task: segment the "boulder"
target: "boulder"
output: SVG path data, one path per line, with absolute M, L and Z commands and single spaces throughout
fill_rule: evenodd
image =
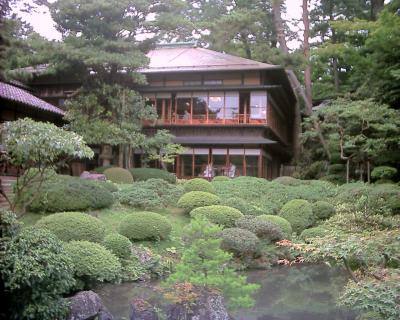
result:
M 69 314 L 66 320 L 90 320 L 94 319 L 105 320 L 113 320 L 113 316 L 111 315 L 103 304 L 99 296 L 95 292 L 91 291 L 81 291 L 74 295 L 73 297 L 69 298 L 70 305 L 69 306 Z
M 102 181 L 106 181 L 106 178 L 104 174 L 92 173 L 91 173 L 87 171 L 83 171 L 81 175 L 80 174 L 80 178 L 90 180 Z
M 159 318 L 154 308 L 151 304 L 144 300 L 140 299 L 136 299 L 131 302 L 130 309 L 130 320 L 159 320 Z

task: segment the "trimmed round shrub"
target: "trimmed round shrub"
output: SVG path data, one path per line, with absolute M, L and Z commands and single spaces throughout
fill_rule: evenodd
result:
M 270 241 L 275 241 L 279 240 L 284 239 L 283 232 L 279 226 L 262 218 L 258 216 L 243 216 L 236 221 L 236 227 L 243 229 L 249 230 L 255 234 L 260 238 L 267 239 Z
M 246 215 L 246 214 L 250 214 L 253 212 L 254 208 L 254 207 L 244 200 L 240 198 L 237 197 L 233 198 L 225 198 L 225 197 L 221 200 L 221 204 L 227 206 L 238 209 L 241 212 Z
M 283 185 L 294 186 L 302 184 L 301 180 L 288 176 L 282 176 L 274 179 L 273 181 L 283 184 Z
M 313 213 L 316 218 L 324 220 L 329 218 L 335 214 L 335 208 L 332 204 L 325 201 L 318 201 L 314 203 L 313 202 L 312 207 Z
M 109 180 L 115 183 L 122 184 L 130 184 L 134 181 L 132 176 L 129 170 L 122 168 L 117 167 L 113 168 L 109 168 L 104 171 L 104 175 L 106 176 L 107 180 Z
M 131 254 L 131 247 L 132 245 L 129 239 L 126 237 L 117 233 L 111 233 L 106 236 L 103 241 L 102 244 L 105 248 L 109 250 L 119 258 L 123 259 L 128 258 Z
M 117 279 L 121 271 L 121 265 L 117 256 L 99 244 L 87 241 L 72 241 L 65 244 L 64 247 L 68 255 L 71 259 L 73 263 L 76 277 L 85 283 L 87 286 L 94 282 L 113 281 Z
M 227 227 L 231 227 L 235 226 L 235 221 L 244 215 L 237 209 L 231 207 L 219 205 L 212 205 L 210 206 L 206 206 L 193 209 L 189 214 L 193 217 L 198 216 L 202 216 L 207 218 L 210 222 Z
M 225 176 L 217 176 L 213 178 L 212 181 L 215 182 L 220 182 L 229 181 L 230 179 L 229 177 Z
M 94 242 L 101 242 L 105 235 L 105 227 L 102 221 L 85 213 L 75 212 L 65 212 L 61 213 L 56 213 L 40 219 L 36 224 L 37 227 L 46 229 L 52 232 L 62 241 L 83 240 Z
M 294 199 L 285 204 L 281 209 L 279 215 L 289 221 L 292 227 L 293 231 L 299 234 L 305 229 L 313 225 L 314 220 L 313 217 L 313 213 L 311 204 L 308 201 L 300 199 Z
M 324 181 L 330 182 L 334 184 L 338 185 L 346 183 L 346 179 L 343 175 L 335 174 L 328 174 L 330 175 L 326 175 L 319 178 L 319 180 Z
M 184 190 L 187 194 L 187 192 L 196 191 L 201 191 L 210 193 L 215 194 L 215 190 L 213 185 L 208 181 L 204 179 L 200 178 L 193 178 L 195 179 L 188 180 L 184 185 Z
M 92 170 L 95 172 L 101 174 L 103 174 L 105 170 L 110 168 L 114 168 L 116 166 L 111 165 L 107 165 L 105 166 L 101 166 L 94 169 Z
M 136 212 L 130 214 L 122 220 L 119 226 L 119 233 L 124 236 L 133 241 L 150 239 L 164 239 L 168 237 L 170 233 L 172 228 L 170 222 L 164 217 L 157 213 L 144 211 L 142 212 Z
M 109 207 L 113 204 L 114 200 L 113 194 L 104 186 L 105 182 L 100 182 L 82 179 L 75 177 L 59 175 L 43 183 L 37 195 L 28 207 L 28 211 L 33 212 L 53 212 L 76 211 L 85 211 L 91 209 L 100 209 Z M 32 195 L 36 195 L 37 191 L 37 185 L 35 184 L 26 190 L 26 197 L 28 198 Z
M 169 171 L 153 168 L 134 168 L 129 170 L 135 181 L 145 181 L 149 179 L 162 179 L 172 184 L 176 184 L 176 178 L 175 174 L 168 172 Z
M 274 224 L 280 228 L 283 233 L 283 236 L 287 238 L 290 238 L 292 234 L 292 227 L 289 221 L 279 216 L 275 215 L 260 215 L 259 218 L 265 220 Z
M 255 234 L 248 230 L 237 228 L 226 228 L 221 233 L 222 242 L 221 243 L 221 248 L 227 251 L 232 252 L 237 255 L 244 255 L 253 254 L 257 251 L 257 247 L 259 243 L 259 240 Z
M 300 233 L 300 238 L 301 238 L 305 241 L 307 241 L 307 239 L 319 237 L 323 237 L 327 234 L 327 230 L 319 226 L 317 227 L 315 227 L 303 230 L 301 234 Z
M 397 173 L 397 169 L 393 167 L 387 166 L 378 166 L 373 169 L 371 173 L 371 177 L 375 180 L 384 179 L 391 180 Z
M 217 196 L 213 194 L 207 192 L 199 191 L 190 191 L 192 192 L 185 193 L 178 201 L 177 206 L 180 208 L 184 209 L 186 213 L 190 212 L 194 209 L 200 207 L 215 205 L 219 205 L 220 203 L 220 198 Z

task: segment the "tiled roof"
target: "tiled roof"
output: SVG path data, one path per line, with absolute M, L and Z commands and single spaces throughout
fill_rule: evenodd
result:
M 57 114 L 62 116 L 65 114 L 64 111 L 50 104 L 45 101 L 38 98 L 27 91 L 7 83 L 0 82 L 0 98 L 15 102 L 27 106 L 43 110 L 49 112 Z
M 276 69 L 281 67 L 274 65 L 259 62 L 203 48 L 192 46 L 188 47 L 163 47 L 152 50 L 146 55 L 150 60 L 148 67 L 139 70 L 144 73 L 149 73 L 189 71 L 212 71 L 235 70 L 255 70 Z

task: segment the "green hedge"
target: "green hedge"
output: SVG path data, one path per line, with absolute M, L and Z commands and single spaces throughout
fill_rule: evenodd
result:
M 300 199 L 294 199 L 285 204 L 280 211 L 279 215 L 289 221 L 292 227 L 293 231 L 299 234 L 305 229 L 313 225 L 314 221 L 313 213 L 311 204 L 308 201 Z
M 306 241 L 311 238 L 322 237 L 323 237 L 328 233 L 327 230 L 319 226 L 317 227 L 315 227 L 303 230 L 301 234 L 300 233 L 300 238 L 301 238 L 305 241 Z
M 243 215 L 240 211 L 234 208 L 226 206 L 218 205 L 212 205 L 210 206 L 199 207 L 194 209 L 189 213 L 193 217 L 198 216 L 202 216 L 207 218 L 210 222 L 227 227 L 231 227 L 235 226 L 235 221 L 243 216 Z
M 213 194 L 207 192 L 197 191 L 193 191 L 185 194 L 180 198 L 177 204 L 179 208 L 180 208 L 184 209 L 186 213 L 190 213 L 195 208 L 220 204 L 220 198 L 217 196 Z
M 130 171 L 135 181 L 144 181 L 150 179 L 162 179 L 172 184 L 176 183 L 176 175 L 165 170 L 158 169 L 152 168 L 132 168 L 134 169 L 130 169 Z
M 283 236 L 287 238 L 288 239 L 290 239 L 293 231 L 292 232 L 292 227 L 289 221 L 279 216 L 273 215 L 260 215 L 259 217 L 276 225 L 280 228 L 283 233 Z
M 249 255 L 253 254 L 257 251 L 258 247 L 259 241 L 256 235 L 250 231 L 238 228 L 227 228 L 222 231 L 221 234 L 222 241 L 221 246 L 224 250 L 229 251 L 237 255 Z
M 266 239 L 270 241 L 276 241 L 280 240 L 284 238 L 284 234 L 279 226 L 258 216 L 248 216 L 248 215 L 238 219 L 236 222 L 236 227 L 250 231 L 257 235 L 260 238 Z
M 103 174 L 105 170 L 110 168 L 114 168 L 116 166 L 111 165 L 107 165 L 105 166 L 101 166 L 94 169 L 93 171 L 100 174 Z
M 121 271 L 121 265 L 117 256 L 112 253 L 101 245 L 99 244 L 86 241 L 72 241 L 64 244 L 65 249 L 67 254 L 71 259 L 73 263 L 76 277 L 84 283 L 86 287 L 90 287 L 95 282 L 100 282 L 107 281 L 109 282 L 117 280 Z
M 215 182 L 220 182 L 229 181 L 230 179 L 229 177 L 225 176 L 217 176 L 213 178 L 212 181 Z
M 102 244 L 105 248 L 109 250 L 119 258 L 124 259 L 128 258 L 131 254 L 131 249 L 132 245 L 129 239 L 126 237 L 122 235 L 116 233 L 112 233 L 107 235 L 104 239 Z
M 132 176 L 129 170 L 122 168 L 117 167 L 113 168 L 109 168 L 104 171 L 104 175 L 106 176 L 107 180 L 120 184 L 130 184 L 134 181 Z
M 113 194 L 109 191 L 104 182 L 100 182 L 82 179 L 75 177 L 59 175 L 43 183 L 39 192 L 32 203 L 28 207 L 28 211 L 35 212 L 53 212 L 76 211 L 85 211 L 91 209 L 100 209 L 109 207 L 113 204 L 114 200 Z M 28 198 L 33 195 L 36 195 L 38 186 L 35 184 L 26 190 L 26 197 Z
M 296 186 L 302 184 L 302 181 L 298 179 L 288 176 L 282 176 L 274 179 L 273 181 L 280 183 L 284 185 L 291 186 Z
M 119 233 L 123 235 L 129 239 L 133 241 L 151 239 L 156 240 L 160 239 L 164 239 L 168 237 L 171 231 L 172 227 L 169 221 L 164 217 L 157 213 L 144 211 L 145 212 L 135 212 L 130 214 L 121 221 L 119 227 Z
M 313 202 L 312 207 L 313 213 L 316 218 L 323 220 L 327 219 L 334 215 L 336 211 L 334 206 L 332 204 L 325 201 L 318 201 L 314 203 Z
M 105 235 L 105 227 L 102 221 L 85 213 L 75 212 L 64 212 L 62 213 L 56 213 L 40 219 L 36 224 L 37 227 L 46 229 L 54 233 L 61 241 L 81 240 L 85 240 L 93 242 L 101 242 Z
M 253 214 L 254 210 L 254 206 L 250 205 L 249 203 L 242 199 L 237 197 L 233 197 L 235 198 L 222 198 L 221 200 L 221 204 L 227 206 L 238 209 L 241 212 L 245 215 L 249 214 Z
M 204 179 L 200 178 L 193 178 L 195 179 L 188 180 L 184 185 L 184 190 L 185 192 L 198 191 L 208 192 L 214 194 L 215 194 L 215 190 L 213 185 L 208 181 Z
M 381 180 L 379 179 L 389 180 L 393 178 L 397 173 L 397 169 L 393 167 L 387 166 L 378 166 L 373 169 L 371 173 L 371 177 L 375 180 Z

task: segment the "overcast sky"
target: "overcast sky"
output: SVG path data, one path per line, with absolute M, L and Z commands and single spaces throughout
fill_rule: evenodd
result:
M 42 8 L 40 12 L 28 14 L 22 13 L 20 11 L 19 15 L 33 26 L 34 30 L 43 36 L 47 37 L 49 39 L 54 39 L 59 40 L 61 37 L 59 33 L 55 30 L 53 22 L 47 8 Z M 301 7 L 302 0 L 285 0 L 287 8 L 287 14 L 286 19 L 301 19 L 302 10 Z M 293 41 L 288 45 L 293 48 L 298 46 L 298 43 Z

